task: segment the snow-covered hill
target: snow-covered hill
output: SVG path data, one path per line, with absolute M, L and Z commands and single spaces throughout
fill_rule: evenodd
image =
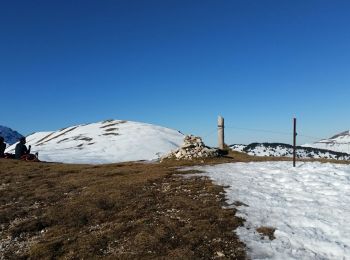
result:
M 32 152 L 39 152 L 39 159 L 45 161 L 71 163 L 91 163 L 95 164 L 156 159 L 174 149 L 177 149 L 183 142 L 184 135 L 178 131 L 167 128 L 144 123 L 116 120 L 107 120 L 102 122 L 68 127 L 54 132 L 37 132 L 27 137 L 27 145 L 32 145 Z M 14 144 L 6 150 L 13 153 L 15 146 Z
M 330 150 L 340 152 L 349 153 L 350 155 L 350 131 L 345 131 L 343 132 L 338 134 L 328 139 L 323 139 L 317 142 L 310 144 L 306 144 L 302 146 L 306 147 L 312 147 L 317 148 Z
M 238 151 L 240 152 L 244 152 L 250 155 L 257 156 L 285 157 L 293 157 L 293 148 L 290 144 L 276 143 L 253 143 L 248 145 L 236 144 L 230 146 L 232 150 Z M 318 159 L 323 158 L 325 159 L 350 160 L 350 155 L 345 153 L 336 152 L 328 150 L 308 147 L 297 146 L 296 154 L 298 158 L 309 159 L 307 158 Z
M 6 143 L 11 145 L 18 141 L 18 140 L 23 136 L 16 131 L 15 131 L 10 128 L 4 126 L 0 126 L 0 136 L 2 136 L 5 140 Z

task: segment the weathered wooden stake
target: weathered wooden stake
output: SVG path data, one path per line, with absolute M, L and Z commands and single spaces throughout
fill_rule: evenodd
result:
M 296 128 L 296 118 L 294 118 L 293 121 L 293 167 L 297 166 L 296 165 L 296 135 L 297 137 Z
M 224 118 L 221 116 L 219 116 L 218 119 L 218 148 L 222 150 L 224 149 Z

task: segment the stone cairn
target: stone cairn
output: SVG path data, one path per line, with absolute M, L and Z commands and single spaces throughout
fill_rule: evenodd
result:
M 184 139 L 184 143 L 181 147 L 174 151 L 173 151 L 167 155 L 163 156 L 161 160 L 161 161 L 165 159 L 188 160 L 206 158 L 215 157 L 219 156 L 218 150 L 216 149 L 210 148 L 206 146 L 205 145 L 200 137 L 198 137 L 191 135 L 187 135 Z

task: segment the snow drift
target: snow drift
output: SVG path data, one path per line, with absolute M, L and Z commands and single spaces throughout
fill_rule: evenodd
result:
M 106 120 L 106 121 L 90 124 L 73 126 L 51 132 L 38 132 L 31 135 L 27 136 L 27 145 L 32 145 L 32 152 L 38 152 L 40 160 L 52 162 L 75 163 L 90 163 L 94 164 L 111 163 L 130 161 L 149 160 L 157 159 L 163 155 L 168 153 L 172 150 L 177 149 L 183 142 L 184 135 L 178 131 L 172 129 L 144 123 L 118 120 Z M 15 145 L 11 145 L 5 152 L 14 152 Z

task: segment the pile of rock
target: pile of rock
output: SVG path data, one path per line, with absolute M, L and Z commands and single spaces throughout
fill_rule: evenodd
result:
M 191 135 L 187 135 L 184 139 L 184 144 L 178 149 L 174 151 L 169 154 L 162 157 L 161 160 L 166 159 L 174 159 L 181 160 L 179 159 L 189 160 L 196 159 L 214 157 L 218 157 L 219 153 L 217 149 L 210 148 L 206 146 L 205 145 L 200 137 L 198 137 Z

